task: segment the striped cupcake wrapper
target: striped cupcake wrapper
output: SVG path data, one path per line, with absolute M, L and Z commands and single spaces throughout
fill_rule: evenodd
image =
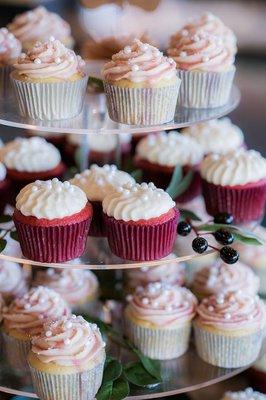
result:
M 23 370 L 21 371 L 29 370 L 29 366 L 27 361 L 27 357 L 30 350 L 30 340 L 20 340 L 9 335 L 4 332 L 2 332 L 3 343 L 4 353 L 7 361 L 9 365 L 13 368 L 17 370 Z

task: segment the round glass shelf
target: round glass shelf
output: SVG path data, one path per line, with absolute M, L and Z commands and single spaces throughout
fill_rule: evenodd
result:
M 80 115 L 76 118 L 58 121 L 42 121 L 21 117 L 18 112 L 16 101 L 12 95 L 0 98 L 0 124 L 13 127 L 38 131 L 57 133 L 88 134 L 92 133 L 115 134 L 127 133 L 136 134 L 141 134 L 165 130 L 177 129 L 215 118 L 219 118 L 226 115 L 235 109 L 238 105 L 240 101 L 240 92 L 237 87 L 233 87 L 229 101 L 225 106 L 211 109 L 193 109 L 177 107 L 175 117 L 173 121 L 166 124 L 151 126 L 140 126 L 119 124 L 112 121 L 109 117 L 107 112 L 105 95 L 102 93 L 93 94 L 87 93 L 83 109 Z

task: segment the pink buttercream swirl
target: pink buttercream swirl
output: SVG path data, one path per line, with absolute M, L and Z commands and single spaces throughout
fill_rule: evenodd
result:
M 52 363 L 63 366 L 74 366 L 81 370 L 84 366 L 87 370 L 89 361 L 95 361 L 100 357 L 104 358 L 104 350 L 105 344 L 102 339 L 101 334 L 97 326 L 98 325 L 88 323 L 80 316 L 73 315 L 68 318 L 64 317 L 54 322 L 45 325 L 44 329 L 40 335 L 32 340 L 32 351 L 43 364 Z
M 5 28 L 1 28 L 0 31 L 0 64 L 5 65 L 9 65 L 14 63 L 17 58 L 21 53 L 22 46 L 19 40 L 15 38 L 15 36 Z
M 176 75 L 176 65 L 173 59 L 164 56 L 157 48 L 146 43 L 142 43 L 139 39 L 135 39 L 131 45 L 126 47 L 118 53 L 112 56 L 112 60 L 105 64 L 102 73 L 104 79 L 109 82 L 116 82 L 125 79 L 135 83 L 147 83 L 152 85 L 163 79 L 164 80 L 172 80 Z
M 63 316 L 69 316 L 70 311 L 67 305 L 60 295 L 54 291 L 44 287 L 40 286 L 32 289 L 22 297 L 14 300 L 7 309 L 4 310 L 4 326 L 10 330 L 15 330 L 27 334 L 31 337 L 40 334 L 43 328 L 44 324 L 50 321 L 55 320 Z
M 214 295 L 204 299 L 198 307 L 197 310 L 199 321 L 204 324 L 216 327 L 224 330 L 245 329 L 264 329 L 266 316 L 265 307 L 263 302 L 256 296 L 240 292 L 242 293 L 231 293 L 224 295 L 220 294 L 216 296 Z
M 134 317 L 158 326 L 170 326 L 176 323 L 185 323 L 189 321 L 194 317 L 197 304 L 197 301 L 195 297 L 188 289 L 157 282 L 149 284 L 146 288 L 138 287 L 134 295 L 132 296 L 128 296 L 129 303 L 128 308 L 128 312 Z
M 37 79 L 50 78 L 56 78 L 61 80 L 65 80 L 71 77 L 75 74 L 85 75 L 84 69 L 85 63 L 80 56 L 77 56 L 74 51 L 68 49 L 58 40 L 51 37 L 48 41 L 43 43 L 39 42 L 36 43 L 32 50 L 28 50 L 27 54 L 23 53 L 18 59 L 17 63 L 13 64 L 15 69 L 19 75 L 24 75 L 29 78 Z

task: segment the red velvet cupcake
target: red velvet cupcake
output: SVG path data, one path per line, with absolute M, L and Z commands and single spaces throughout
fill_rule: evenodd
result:
M 52 180 L 44 181 L 37 181 L 28 185 L 21 190 L 16 200 L 16 208 L 13 217 L 17 231 L 23 255 L 27 258 L 35 261 L 51 263 L 64 262 L 81 256 L 84 251 L 90 223 L 92 218 L 92 208 L 88 201 L 85 193 L 79 188 L 67 182 L 60 182 L 56 177 Z
M 10 187 L 10 183 L 6 176 L 7 175 L 5 166 L 1 163 L 0 164 L 0 214 L 3 214 L 5 207 L 8 202 Z
M 107 237 L 111 251 L 116 255 L 124 259 L 135 261 L 147 261 L 160 259 L 168 255 L 172 250 L 176 236 L 176 231 L 179 214 L 174 202 L 168 194 L 161 189 L 156 188 L 153 183 L 144 183 L 140 184 L 128 184 L 113 191 L 104 198 L 103 203 L 103 209 L 106 227 Z
M 210 155 L 205 158 L 201 166 L 201 171 L 203 194 L 208 214 L 213 215 L 225 212 L 232 214 L 236 223 L 246 223 L 254 221 L 259 221 L 263 217 L 266 199 L 266 160 L 257 151 L 240 149 L 240 150 L 223 155 Z

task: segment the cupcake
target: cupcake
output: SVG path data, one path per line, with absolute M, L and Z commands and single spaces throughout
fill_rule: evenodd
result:
M 265 400 L 266 397 L 265 394 L 263 394 L 253 390 L 252 388 L 246 388 L 245 390 L 236 392 L 229 391 L 225 393 L 221 400 Z
M 99 286 L 97 278 L 95 274 L 89 270 L 69 269 L 62 269 L 46 268 L 45 270 L 41 270 L 36 273 L 33 285 L 37 286 L 42 285 L 54 290 L 61 295 L 61 296 L 69 306 L 73 312 L 80 313 L 85 312 L 89 314 L 92 312 L 98 297 Z
M 68 318 L 64 317 L 56 321 L 46 325 L 40 335 L 32 340 L 32 346 L 28 357 L 34 389 L 38 397 L 42 400 L 50 399 L 59 400 L 71 398 L 73 400 L 85 399 L 90 400 L 94 399 L 97 392 L 101 385 L 105 360 L 105 346 L 99 330 L 95 324 L 91 324 L 85 321 L 82 317 L 73 315 Z
M 9 303 L 16 298 L 22 297 L 29 289 L 29 277 L 27 273 L 20 267 L 20 265 L 14 262 L 1 260 L 0 263 L 0 293 L 5 300 L 6 303 Z
M 205 155 L 216 153 L 221 154 L 225 154 L 231 151 L 234 151 L 244 146 L 244 137 L 243 133 L 239 127 L 233 124 L 229 118 L 224 118 L 220 119 L 216 119 L 192 125 L 182 130 L 182 134 L 189 137 L 193 138 L 203 149 Z
M 85 193 L 79 188 L 67 182 L 61 182 L 56 177 L 52 180 L 44 181 L 36 181 L 24 187 L 18 195 L 16 201 L 16 207 L 13 215 L 13 219 L 16 227 L 23 255 L 29 259 L 45 263 L 55 263 L 64 262 L 78 257 L 82 255 L 84 251 L 88 232 L 92 216 L 92 207 L 88 202 Z
M 126 172 L 118 170 L 115 165 L 104 165 L 102 168 L 97 165 L 92 165 L 89 169 L 84 171 L 80 174 L 78 174 L 69 182 L 79 187 L 86 193 L 88 199 L 92 205 L 93 209 L 93 216 L 92 223 L 90 227 L 89 235 L 94 236 L 105 236 L 106 234 L 105 225 L 103 217 L 102 204 L 103 198 L 115 189 L 129 183 L 135 183 L 134 179 Z
M 235 223 L 244 223 L 254 221 L 258 221 L 263 217 L 266 197 L 266 161 L 258 151 L 240 149 L 240 150 L 221 155 L 215 154 L 207 156 L 202 162 L 200 170 L 202 181 L 203 194 L 206 206 L 207 212 L 213 216 L 219 213 L 226 212 L 233 215 Z
M 9 197 L 10 193 L 10 182 L 7 178 L 7 172 L 5 166 L 0 161 L 0 214 L 3 214 L 5 207 L 8 202 Z
M 243 367 L 255 361 L 259 354 L 261 347 L 263 336 L 263 331 L 265 324 L 265 306 L 261 300 L 256 296 L 245 293 L 230 293 L 225 295 L 221 294 L 211 296 L 203 300 L 197 309 L 197 317 L 194 322 L 194 327 L 196 348 L 199 356 L 206 362 L 219 367 L 228 368 L 236 368 Z
M 61 297 L 54 291 L 44 287 L 40 286 L 32 289 L 22 297 L 14 300 L 9 307 L 4 309 L 3 318 L 3 327 L 2 332 L 4 343 L 4 349 L 6 353 L 6 356 L 11 366 L 17 369 L 27 369 L 27 355 L 30 349 L 30 342 L 31 338 L 38 335 L 42 332 L 43 326 L 46 322 L 57 319 L 63 316 L 68 316 L 70 311 L 67 305 Z
M 170 121 L 174 118 L 177 99 L 180 83 L 180 79 L 177 78 L 175 69 L 176 65 L 172 59 L 166 57 L 156 48 L 135 38 L 132 44 L 112 56 L 112 60 L 104 65 L 102 73 L 104 81 L 104 86 L 107 99 L 107 105 L 110 118 L 118 123 L 141 125 L 153 125 L 165 123 Z
M 59 133 L 55 133 L 38 131 L 34 131 L 28 130 L 26 133 L 27 137 L 35 137 L 37 136 L 43 138 L 48 142 L 52 144 L 61 152 L 63 151 L 66 138 L 66 135 Z
M 172 253 L 160 261 L 163 263 L 156 266 L 146 267 L 146 266 L 138 268 L 126 270 L 124 273 L 124 288 L 126 292 L 131 292 L 135 290 L 138 286 L 146 287 L 150 283 L 161 282 L 172 285 L 183 286 L 185 281 L 185 264 L 176 261 L 177 256 L 173 253 Z M 168 263 L 164 263 L 164 262 L 172 259 L 172 262 Z
M 163 360 L 176 358 L 184 354 L 188 349 L 191 327 L 191 322 L 195 314 L 197 301 L 193 294 L 187 289 L 169 285 L 162 284 L 158 282 L 150 284 L 145 288 L 139 287 L 134 294 L 129 299 L 129 303 L 125 310 L 125 324 L 127 336 L 143 354 L 153 359 Z
M 153 183 L 149 183 L 135 184 L 129 183 L 121 187 L 117 188 L 105 196 L 103 203 L 103 210 L 108 242 L 112 252 L 123 259 L 135 261 L 149 261 L 162 258 L 168 255 L 172 250 L 176 236 L 176 230 L 179 217 L 179 212 L 175 206 L 174 202 L 168 194 L 161 189 L 156 188 Z
M 37 179 L 45 180 L 55 178 L 62 178 L 65 171 L 65 167 L 61 160 L 61 156 L 60 153 L 56 147 L 46 141 L 44 138 L 33 137 L 28 139 L 24 138 L 18 138 L 6 145 L 6 149 L 3 149 L 4 152 L 3 161 L 7 169 L 7 176 L 12 184 L 12 192 L 13 202 L 15 201 L 15 197 L 23 187 Z
M 1 28 L 0 31 L 0 73 L 1 71 L 0 80 L 0 88 L 2 95 L 8 95 L 9 86 L 10 80 L 9 76 L 12 69 L 12 65 L 14 64 L 21 53 L 21 43 L 17 40 L 13 34 L 9 32 L 6 28 Z
M 23 52 L 14 65 L 14 70 L 11 74 L 11 78 L 19 107 L 20 114 L 24 117 L 43 120 L 58 120 L 72 118 L 80 114 L 82 108 L 87 85 L 88 76 L 85 72 L 85 62 L 71 50 L 69 50 L 58 40 L 52 38 L 48 41 L 43 43 L 39 42 L 25 54 Z
M 70 25 L 58 15 L 52 12 L 50 12 L 44 7 L 40 6 L 32 10 L 16 16 L 8 26 L 9 31 L 22 43 L 24 51 L 32 48 L 37 41 L 46 41 L 52 36 L 61 41 L 66 46 L 71 48 L 74 44 L 74 41 L 71 35 Z
M 201 185 L 199 171 L 199 165 L 203 158 L 203 150 L 195 140 L 191 138 L 183 136 L 177 132 L 173 131 L 168 134 L 164 131 L 153 135 L 149 135 L 142 139 L 137 146 L 134 160 L 135 166 L 143 171 L 143 180 L 147 182 L 152 181 L 158 187 L 166 189 L 171 181 L 174 170 L 176 166 L 181 166 L 184 177 L 188 172 L 193 171 L 193 177 L 191 183 L 185 192 L 178 196 L 176 200 L 180 203 L 186 202 L 191 200 L 199 195 L 201 191 Z
M 214 264 L 208 265 L 197 272 L 192 283 L 192 290 L 199 300 L 211 295 L 217 295 L 221 293 L 224 295 L 231 292 L 241 292 L 254 295 L 258 292 L 259 284 L 259 279 L 248 266 L 240 262 L 232 266 L 233 265 L 224 264 L 219 261 Z
M 219 107 L 225 105 L 229 99 L 235 72 L 235 68 L 234 64 L 236 51 L 236 38 L 232 31 L 223 24 L 221 20 L 209 13 L 194 20 L 185 26 L 171 37 L 168 51 L 168 55 L 173 58 L 176 63 L 178 77 L 181 79 L 181 83 L 180 94 L 178 100 L 178 104 L 184 107 L 195 108 L 210 108 Z

